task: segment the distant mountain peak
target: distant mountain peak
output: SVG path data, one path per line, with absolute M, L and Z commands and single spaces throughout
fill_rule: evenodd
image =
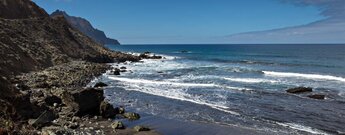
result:
M 102 44 L 113 44 L 118 45 L 120 44 L 117 40 L 113 39 L 107 37 L 104 32 L 93 27 L 91 23 L 87 20 L 83 18 L 79 17 L 72 16 L 68 15 L 65 11 L 59 10 L 55 10 L 50 16 L 52 17 L 63 16 L 71 26 L 77 29 L 86 35 L 91 38 L 95 41 Z
M 52 13 L 51 16 L 63 15 L 65 15 L 63 16 L 68 15 L 65 11 L 57 9 L 57 10 Z

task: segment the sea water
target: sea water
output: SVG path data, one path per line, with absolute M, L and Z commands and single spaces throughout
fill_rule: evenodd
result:
M 127 108 L 145 113 L 170 119 L 176 119 L 186 121 L 195 121 L 237 126 L 258 130 L 263 130 L 275 133 L 320 134 L 332 134 L 345 133 L 345 45 L 264 45 L 259 45 L 124 45 L 118 46 L 108 45 L 110 49 L 134 54 L 146 52 L 150 52 L 164 56 L 164 59 L 154 60 L 144 60 L 134 63 L 111 64 L 115 67 L 126 66 L 128 72 L 124 72 L 120 76 L 104 75 L 103 80 L 112 85 L 105 90 L 108 97 L 115 105 L 123 105 Z M 287 94 L 286 89 L 300 86 L 312 87 L 314 92 L 303 94 Z M 326 94 L 326 100 L 319 100 L 308 98 L 309 94 Z

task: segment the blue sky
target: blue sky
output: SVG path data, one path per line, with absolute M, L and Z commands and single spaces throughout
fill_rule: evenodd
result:
M 122 44 L 181 44 L 186 43 L 190 44 L 197 43 L 201 43 L 205 44 L 210 43 L 306 43 L 313 42 L 317 43 L 330 42 L 343 42 L 341 37 L 343 33 L 336 33 L 341 35 L 336 39 L 321 39 L 314 41 L 317 37 L 306 37 L 309 35 L 303 35 L 297 38 L 295 37 L 284 38 L 285 34 L 281 29 L 287 29 L 299 27 L 305 27 L 311 25 L 310 23 L 327 20 L 333 16 L 325 12 L 331 7 L 323 6 L 330 3 L 324 3 L 325 0 L 291 0 L 287 2 L 284 0 L 102 0 L 98 1 L 92 0 L 32 0 L 50 13 L 58 9 L 66 11 L 69 15 L 83 17 L 90 21 L 95 27 L 104 31 L 110 37 L 118 39 Z M 278 31 L 278 37 L 261 36 L 267 34 L 271 35 L 272 31 Z M 340 0 L 327 0 L 336 2 Z M 311 29 L 303 29 L 305 32 Z M 289 31 L 287 32 L 296 33 L 295 29 L 293 32 Z M 329 34 L 327 31 L 322 34 Z M 322 26 L 312 26 L 316 28 Z

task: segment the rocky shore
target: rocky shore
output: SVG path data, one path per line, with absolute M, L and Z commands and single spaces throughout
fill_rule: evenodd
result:
M 126 112 L 124 107 L 114 107 L 104 99 L 102 87 L 99 82 L 97 87 L 86 88 L 85 86 L 94 78 L 111 69 L 110 65 L 81 61 L 73 61 L 68 63 L 48 68 L 44 70 L 25 74 L 17 76 L 11 79 L 11 82 L 21 91 L 21 96 L 31 102 L 21 102 L 20 105 L 20 116 L 24 117 L 20 123 L 9 123 L 9 127 L 2 128 L 3 134 L 7 133 L 16 134 L 43 134 L 47 135 L 55 133 L 56 134 L 157 134 L 156 132 L 152 131 L 147 127 L 139 125 L 133 128 L 128 128 L 119 120 L 124 119 L 128 119 L 133 120 L 140 119 L 140 115 L 133 112 Z

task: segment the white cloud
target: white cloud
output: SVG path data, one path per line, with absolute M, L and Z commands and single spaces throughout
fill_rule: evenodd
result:
M 264 31 L 258 31 L 236 34 L 231 35 L 226 37 L 226 41 L 234 43 L 345 43 L 345 0 L 280 0 L 284 2 L 295 4 L 301 6 L 316 6 L 321 10 L 321 14 L 327 17 L 326 19 L 304 25 Z

